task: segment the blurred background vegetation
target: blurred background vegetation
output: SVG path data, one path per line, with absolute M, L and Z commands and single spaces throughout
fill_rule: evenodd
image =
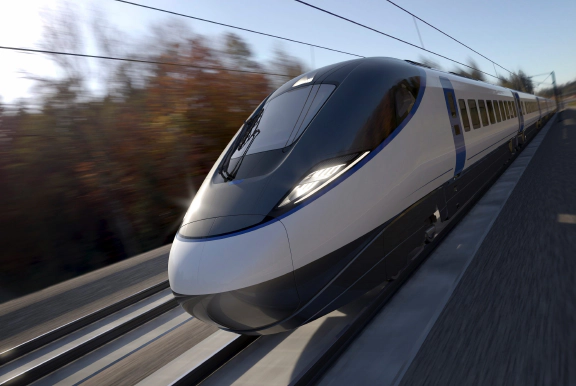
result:
M 291 78 L 306 71 L 301 63 L 278 48 L 269 64 L 258 64 L 246 43 L 234 34 L 210 38 L 198 35 L 172 19 L 151 27 L 154 38 L 143 42 L 128 42 L 99 15 L 95 15 L 91 24 L 91 41 L 96 41 L 98 54 L 206 67 L 218 67 L 283 74 L 289 77 L 101 60 L 96 73 L 88 66 L 85 58 L 55 55 L 51 56 L 59 71 L 60 76 L 49 78 L 26 74 L 36 81 L 35 97 L 9 106 L 0 104 L 0 228 L 2 244 L 0 263 L 0 301 L 16 297 L 171 242 L 192 197 L 221 151 L 251 112 L 272 90 Z M 39 47 L 46 50 L 70 52 L 85 52 L 86 44 L 73 6 L 46 15 L 45 29 Z M 101 91 L 96 96 L 91 85 L 95 78 Z M 133 52 L 125 52 L 125 46 L 135 47 Z

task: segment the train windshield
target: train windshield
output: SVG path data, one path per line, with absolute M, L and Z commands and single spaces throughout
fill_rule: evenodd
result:
M 245 155 L 247 155 L 282 148 L 291 144 L 300 136 L 334 90 L 335 86 L 326 84 L 302 87 L 286 92 L 266 102 L 255 128 L 258 132 Z M 242 156 L 246 149 L 235 150 L 232 159 Z

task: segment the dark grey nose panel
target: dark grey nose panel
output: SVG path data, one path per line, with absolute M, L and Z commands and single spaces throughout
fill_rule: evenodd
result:
M 232 216 L 226 216 L 207 219 L 196 221 L 186 224 L 180 228 L 179 232 L 180 236 L 187 238 L 203 238 L 216 236 L 238 231 L 251 227 L 264 221 L 265 216 L 261 215 L 236 215 Z

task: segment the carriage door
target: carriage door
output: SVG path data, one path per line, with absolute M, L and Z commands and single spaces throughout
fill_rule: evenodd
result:
M 458 109 L 454 90 L 450 81 L 446 78 L 440 76 L 440 80 L 442 85 L 450 123 L 454 141 L 456 157 L 454 172 L 454 176 L 458 176 L 464 168 L 466 153 L 465 142 Z
M 518 93 L 512 91 L 518 115 L 519 125 L 519 129 L 518 133 L 523 133 L 524 131 L 524 120 L 523 116 L 522 105 L 521 105 Z

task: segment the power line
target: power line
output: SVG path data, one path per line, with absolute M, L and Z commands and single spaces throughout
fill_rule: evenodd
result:
M 552 73 L 553 72 L 549 73 L 547 77 L 542 81 L 537 84 L 541 84 L 545 82 L 552 74 Z
M 157 11 L 179 16 L 188 18 L 213 24 L 235 29 L 241 30 L 247 32 L 275 38 L 300 44 L 335 52 L 344 54 L 361 58 L 364 58 L 364 56 L 323 46 L 313 44 L 292 39 L 270 34 L 249 29 L 218 22 L 193 16 L 179 13 L 167 10 L 149 6 L 144 5 L 132 2 L 123 0 L 113 0 L 115 1 L 139 7 Z
M 541 76 L 546 75 L 550 76 L 552 74 L 548 72 L 547 73 L 543 73 L 535 75 L 529 76 L 529 78 L 531 78 Z
M 393 5 L 421 21 L 422 22 L 436 30 L 446 36 L 479 55 L 496 65 L 512 74 L 512 72 L 485 56 L 481 54 L 477 51 L 446 33 L 438 28 L 434 26 L 417 16 L 405 9 L 390 0 L 385 0 L 387 1 Z
M 294 0 L 302 4 L 318 10 L 325 13 L 357 25 L 372 31 L 388 37 L 429 53 L 469 68 L 494 78 L 501 80 L 504 80 L 491 74 L 478 69 L 455 60 L 445 56 L 416 45 L 396 37 L 370 27 L 342 16 L 336 14 L 316 6 L 312 5 L 301 0 Z
M 290 75 L 255 71 L 234 69 L 219 67 L 202 66 L 186 64 L 167 62 L 144 60 L 125 58 L 84 54 L 53 51 L 34 49 L 16 47 L 0 46 L 0 49 L 10 50 L 24 52 L 40 53 L 81 57 L 90 58 L 111 60 L 131 62 L 139 63 L 154 64 L 175 66 L 211 70 L 245 73 L 258 74 L 274 76 L 279 76 L 292 78 L 293 76 Z

